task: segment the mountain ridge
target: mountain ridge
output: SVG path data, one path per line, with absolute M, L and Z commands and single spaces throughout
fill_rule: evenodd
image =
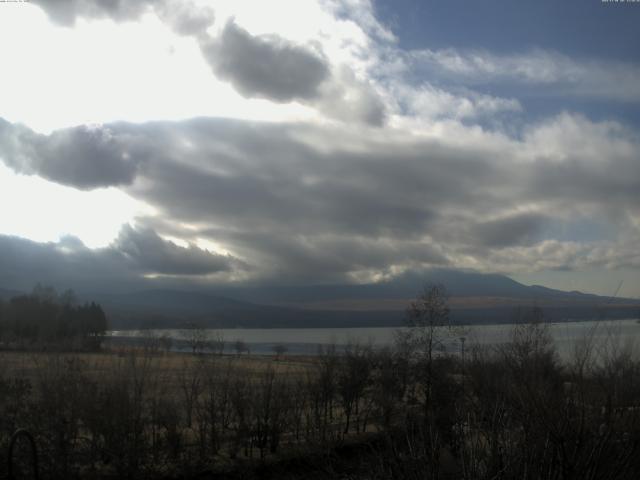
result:
M 427 272 L 409 272 L 391 281 L 356 285 L 250 286 L 220 287 L 205 289 L 181 289 L 159 288 L 139 289 L 126 293 L 78 292 L 79 301 L 96 301 L 103 306 L 114 328 L 172 328 L 184 326 L 275 328 L 381 326 L 395 326 L 403 324 L 405 306 L 420 293 L 424 285 L 438 283 L 444 285 L 449 294 L 452 320 L 459 323 L 507 323 L 518 317 L 517 311 L 537 305 L 544 309 L 546 319 L 553 321 L 594 318 L 631 318 L 640 314 L 640 300 L 615 298 L 573 291 L 567 292 L 538 285 L 526 286 L 504 275 L 440 269 Z M 20 293 L 9 290 L 0 290 L 0 298 L 4 293 Z

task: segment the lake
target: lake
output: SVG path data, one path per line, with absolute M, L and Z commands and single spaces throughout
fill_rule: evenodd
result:
M 378 348 L 392 345 L 398 328 L 392 327 L 375 327 L 371 328 L 339 328 L 231 329 L 204 330 L 209 339 L 219 335 L 225 340 L 225 352 L 230 353 L 234 352 L 234 343 L 239 339 L 250 347 L 251 353 L 260 354 L 272 354 L 276 345 L 285 345 L 288 354 L 316 354 L 319 346 L 335 345 L 338 350 L 342 350 L 347 344 L 357 342 Z M 560 356 L 568 359 L 578 343 L 590 338 L 596 348 L 609 348 L 618 347 L 633 348 L 640 337 L 640 324 L 636 319 L 620 320 L 567 322 L 547 324 Z M 458 353 L 461 348 L 461 337 L 465 337 L 465 348 L 469 349 L 474 345 L 490 346 L 503 344 L 510 340 L 514 327 L 513 323 L 499 325 L 481 325 L 457 327 L 451 334 L 443 329 L 441 333 L 449 338 L 444 345 L 449 353 Z M 175 340 L 174 350 L 187 350 L 184 340 L 189 334 L 189 330 L 175 329 L 162 329 L 143 332 L 134 330 L 121 330 L 109 332 L 110 336 L 121 341 L 135 341 L 145 336 L 168 336 Z

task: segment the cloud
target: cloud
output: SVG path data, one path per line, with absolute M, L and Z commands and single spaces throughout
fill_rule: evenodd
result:
M 553 239 L 546 240 L 529 246 L 517 246 L 491 251 L 488 254 L 487 262 L 492 265 L 495 272 L 516 272 L 529 273 L 539 271 L 578 271 L 596 268 L 617 269 L 640 269 L 640 256 L 637 251 L 636 245 L 640 237 L 635 236 L 635 240 L 627 239 L 622 241 L 594 242 L 560 241 Z
M 276 35 L 253 35 L 230 20 L 217 38 L 199 37 L 202 52 L 217 77 L 230 82 L 239 93 L 248 98 L 261 98 L 280 103 L 296 101 L 314 108 L 331 118 L 346 123 L 361 123 L 378 126 L 382 126 L 386 118 L 385 105 L 373 86 L 355 75 L 351 68 L 345 65 L 332 65 L 317 45 L 313 48 L 296 44 Z
M 162 238 L 154 231 L 148 228 L 124 225 L 117 239 L 107 248 L 89 249 L 78 238 L 71 236 L 62 237 L 58 242 L 40 243 L 17 237 L 0 235 L 0 284 L 5 287 L 29 289 L 37 282 L 89 291 L 93 289 L 111 291 L 133 289 L 151 285 L 149 276 L 153 277 L 155 285 L 178 286 L 205 280 L 214 281 L 218 278 L 228 278 L 245 268 L 244 264 L 230 255 L 222 255 L 190 245 L 184 248 Z
M 539 213 L 523 213 L 490 220 L 473 225 L 470 229 L 470 242 L 478 244 L 487 247 L 503 247 L 515 245 L 524 245 L 537 243 L 539 236 L 544 230 L 545 224 L 548 220 L 548 217 Z
M 640 141 L 638 133 L 616 121 L 596 121 L 568 111 L 527 124 L 527 100 L 547 95 L 562 101 L 582 97 L 628 102 L 640 101 L 638 65 L 601 59 L 572 58 L 554 51 L 534 50 L 508 55 L 461 49 L 403 51 L 398 39 L 375 18 L 372 1 L 322 1 L 311 22 L 293 27 L 275 24 L 275 16 L 256 19 L 254 8 L 216 9 L 217 29 L 213 29 L 214 11 L 198 4 L 163 0 L 134 2 L 76 1 L 38 2 L 58 24 L 72 25 L 76 18 L 107 18 L 116 21 L 134 20 L 151 11 L 172 30 L 191 39 L 166 38 L 188 46 L 202 74 L 195 102 L 216 96 L 214 75 L 245 97 L 236 100 L 248 109 L 265 108 L 266 116 L 292 102 L 292 112 L 304 111 L 308 122 L 259 122 L 206 118 L 173 122 L 121 123 L 59 130 L 46 137 L 21 126 L 0 121 L 0 158 L 15 171 L 84 189 L 113 186 L 150 205 L 157 214 L 136 220 L 136 227 L 125 226 L 108 249 L 90 250 L 69 238 L 53 244 L 22 245 L 20 251 L 70 275 L 95 269 L 117 278 L 136 279 L 144 275 L 226 281 L 239 278 L 316 283 L 387 278 L 407 270 L 443 266 L 502 272 L 639 265 L 635 244 L 639 241 Z
M 112 263 L 137 275 L 148 274 L 215 277 L 219 281 L 239 278 L 280 282 L 333 282 L 387 278 L 409 269 L 444 266 L 508 272 L 537 269 L 638 264 L 631 247 L 640 234 L 640 212 L 637 207 L 640 173 L 637 161 L 640 139 L 616 122 L 592 122 L 578 115 L 562 114 L 527 128 L 519 140 L 447 121 L 441 128 L 451 135 L 418 135 L 392 128 L 378 129 L 304 123 L 279 124 L 204 118 L 178 122 L 119 123 L 102 126 L 99 138 L 108 134 L 109 151 L 129 152 L 131 162 L 140 164 L 134 181 L 121 185 L 127 194 L 152 206 L 156 215 L 136 220 L 137 228 L 125 227 L 108 251 Z M 71 129 L 55 133 L 66 141 L 64 152 L 84 152 L 87 132 Z M 30 158 L 46 137 L 31 135 L 21 137 L 19 150 Z M 573 224 L 598 222 L 606 226 L 597 237 L 585 238 Z M 78 164 L 78 154 L 61 155 L 55 164 L 61 173 Z M 201 241 L 218 245 L 214 252 L 203 250 Z
M 203 275 L 231 270 L 234 260 L 232 256 L 215 254 L 191 244 L 187 247 L 181 247 L 170 241 L 164 240 L 154 231 L 148 228 L 136 229 L 129 225 L 124 225 L 112 248 L 121 253 L 135 269 L 149 273 L 153 273 L 173 275 Z
M 83 189 L 128 184 L 133 181 L 140 165 L 144 160 L 144 153 L 129 151 L 126 144 L 112 135 L 109 129 L 101 126 L 86 126 L 56 131 L 49 135 L 38 134 L 24 126 L 11 124 L 0 118 L 0 158 L 8 166 L 19 173 L 39 175 L 55 182 Z
M 522 106 L 518 100 L 511 98 L 504 98 L 483 94 L 469 90 L 465 90 L 454 93 L 427 83 L 414 87 L 401 81 L 392 87 L 393 95 L 405 115 L 430 121 L 442 119 L 469 120 L 475 120 L 482 117 L 492 118 L 502 113 L 522 112 Z
M 199 45 L 201 53 L 216 79 L 229 82 L 238 93 L 246 99 L 259 99 L 280 104 L 297 102 L 335 121 L 382 126 L 387 118 L 386 106 L 374 76 L 368 74 L 367 56 L 374 44 L 355 45 L 351 37 L 342 32 L 335 38 L 327 38 L 327 32 L 335 28 L 344 29 L 349 24 L 348 33 L 357 32 L 366 40 L 366 35 L 353 20 L 323 19 L 330 24 L 311 27 L 307 38 L 294 40 L 278 33 L 253 34 L 230 16 L 217 33 L 210 32 L 215 16 L 212 7 L 202 2 L 173 0 L 145 0 L 141 2 L 107 2 L 103 0 L 78 0 L 55 2 L 41 1 L 38 5 L 46 11 L 52 21 L 71 27 L 78 18 L 93 19 L 109 19 L 116 21 L 139 20 L 145 13 L 153 13 L 177 34 L 190 37 Z M 374 20 L 366 5 L 352 5 L 346 10 L 335 5 L 316 6 L 316 14 L 328 15 L 342 10 L 351 17 L 366 20 L 364 28 L 381 41 L 389 41 L 389 35 Z M 212 80 L 212 92 L 217 83 Z M 325 54 L 327 48 L 332 55 Z
M 122 256 L 110 250 L 90 250 L 74 237 L 66 237 L 55 243 L 40 243 L 17 237 L 0 235 L 0 270 L 2 274 L 0 280 L 5 287 L 28 290 L 37 282 L 66 287 L 87 289 L 98 288 L 109 288 L 119 284 L 125 289 L 133 286 L 132 276 L 123 266 Z
M 154 124 L 136 128 L 138 140 L 147 136 L 167 139 L 167 144 L 157 143 L 154 167 L 145 173 L 145 181 L 128 189 L 129 193 L 152 204 L 170 218 L 204 226 L 202 232 L 222 241 L 227 249 L 263 268 L 322 276 L 343 276 L 355 271 L 424 262 L 491 268 L 484 254 L 510 247 L 534 246 L 556 234 L 552 227 L 568 219 L 606 216 L 611 208 L 623 213 L 633 209 L 637 174 L 630 153 L 639 151 L 638 142 L 611 126 L 589 122 L 580 117 L 563 115 L 533 129 L 522 142 L 486 135 L 474 140 L 474 130 L 469 131 L 470 138 L 456 142 L 382 133 L 372 138 L 369 133 L 303 125 L 276 125 L 204 119 L 176 124 Z M 566 124 L 554 149 L 555 161 L 550 161 L 549 142 L 540 143 L 541 131 L 554 122 Z M 581 155 L 569 131 L 591 127 L 592 156 Z M 375 243 L 381 261 L 357 261 L 358 255 L 338 252 L 361 252 Z M 627 187 L 610 196 L 611 172 L 623 168 L 620 181 L 626 179 Z M 175 139 L 187 140 L 192 149 L 178 152 L 180 162 L 161 152 L 175 151 Z M 452 239 L 446 235 L 457 228 L 466 233 Z M 618 156 L 598 157 L 599 151 L 620 152 Z M 437 252 L 426 260 L 418 254 L 419 250 Z M 563 181 L 557 180 L 559 167 L 564 171 Z M 629 223 L 625 216 L 620 216 L 620 226 Z M 462 258 L 469 253 L 474 261 Z M 520 205 L 525 213 L 516 213 Z
M 214 10 L 208 5 L 199 5 L 192 1 L 188 0 L 159 0 L 155 2 L 155 13 L 178 34 L 186 36 L 195 36 L 197 37 L 205 35 L 208 28 L 213 25 L 215 18 Z
M 319 110 L 329 117 L 340 120 L 346 123 L 366 124 L 376 126 L 382 126 L 385 122 L 387 114 L 385 106 L 380 96 L 370 84 L 358 79 L 348 67 L 337 67 L 333 81 L 325 83 L 322 87 L 322 95 L 315 104 Z
M 215 15 L 213 9 L 208 5 L 203 5 L 191 0 L 49 0 L 31 0 L 32 3 L 42 8 L 53 22 L 66 27 L 73 27 L 78 18 L 95 19 L 109 19 L 116 22 L 133 21 L 137 20 L 146 13 L 153 12 L 179 35 L 192 36 L 205 35 L 206 31 L 214 22 Z
M 608 210 L 607 215 L 614 216 L 623 215 L 636 204 L 634 198 L 640 190 L 640 165 L 638 158 L 640 139 L 636 133 L 613 121 L 593 122 L 583 116 L 564 113 L 544 122 L 525 129 L 524 138 L 534 161 L 530 167 L 528 196 L 542 199 L 550 197 L 567 202 L 574 202 L 584 208 L 589 205 L 597 205 Z
M 509 55 L 499 55 L 489 52 L 451 49 L 433 50 L 425 49 L 405 53 L 408 68 L 445 81 L 474 85 L 509 83 L 523 84 L 530 89 L 536 87 L 555 96 L 577 96 L 603 98 L 623 102 L 640 102 L 640 86 L 637 81 L 640 71 L 637 65 L 624 62 L 592 59 L 575 60 L 558 52 L 535 49 L 524 53 Z
M 51 20 L 64 26 L 73 26 L 78 17 L 97 18 L 109 18 L 116 21 L 120 21 L 133 20 L 137 18 L 155 4 L 159 4 L 163 0 L 139 0 L 135 1 L 125 0 L 31 0 L 31 2 L 44 10 Z
M 397 42 L 397 38 L 391 30 L 376 18 L 373 3 L 369 0 L 350 0 L 346 1 L 338 0 L 324 0 L 324 7 L 331 11 L 334 16 L 341 19 L 349 19 L 359 26 L 368 36 L 385 42 L 389 42 L 393 43 Z
M 248 97 L 266 98 L 278 102 L 287 102 L 298 99 L 307 100 L 315 98 L 319 95 L 319 86 L 330 75 L 326 61 L 317 53 L 304 46 L 297 45 L 276 36 L 254 36 L 234 23 L 229 21 L 218 38 L 203 42 L 201 46 L 204 55 L 218 77 L 230 81 L 241 94 Z

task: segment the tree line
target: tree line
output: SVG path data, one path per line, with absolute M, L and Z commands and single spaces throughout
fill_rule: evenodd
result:
M 70 349 L 94 350 L 99 348 L 102 339 L 108 328 L 107 318 L 101 306 L 94 302 L 79 304 L 73 291 L 68 290 L 59 295 L 52 287 L 42 286 L 38 284 L 30 294 L 15 296 L 5 302 L 0 299 L 0 343 L 6 348 L 28 349 L 58 347 Z

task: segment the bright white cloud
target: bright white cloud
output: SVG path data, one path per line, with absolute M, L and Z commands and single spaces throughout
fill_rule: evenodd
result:
M 496 97 L 469 91 L 456 94 L 431 85 L 427 83 L 418 87 L 413 87 L 399 82 L 393 90 L 394 97 L 400 104 L 406 115 L 412 117 L 432 122 L 439 119 L 452 119 L 456 120 L 475 119 L 485 116 L 492 116 L 506 112 L 520 112 L 523 108 L 516 99 Z
M 154 214 L 154 209 L 114 188 L 99 189 L 89 192 L 85 192 L 50 182 L 36 176 L 17 175 L 0 162 L 0 234 L 15 235 L 42 242 L 54 241 L 67 235 L 79 237 L 88 247 L 95 248 L 106 246 L 117 236 L 123 224 L 133 221 L 136 216 Z
M 11 121 L 24 123 L 40 132 L 89 123 L 105 123 L 120 120 L 138 122 L 153 120 L 172 120 L 204 116 L 216 116 L 271 121 L 296 120 L 313 116 L 309 109 L 295 104 L 277 105 L 261 100 L 243 98 L 227 83 L 216 79 L 205 62 L 195 39 L 178 35 L 151 13 L 134 23 L 115 23 L 109 20 L 78 19 L 73 29 L 52 25 L 37 7 L 22 3 L 19 8 L 12 8 L 7 15 L 0 15 L 0 56 L 3 60 L 2 87 L 0 91 L 1 116 Z

